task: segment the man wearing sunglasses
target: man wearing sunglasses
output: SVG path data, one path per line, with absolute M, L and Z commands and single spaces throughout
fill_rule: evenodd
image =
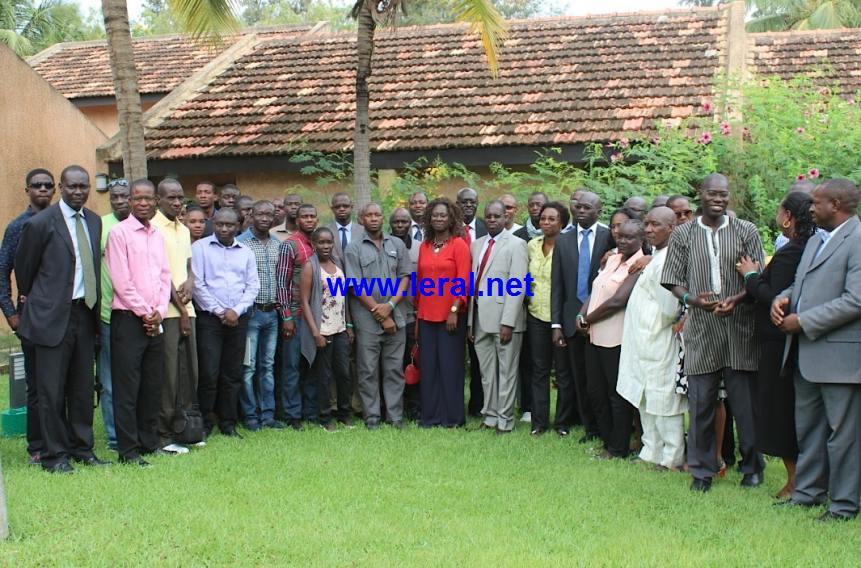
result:
M 15 269 L 21 307 L 18 333 L 35 346 L 37 391 L 42 439 L 41 464 L 44 469 L 57 473 L 72 473 L 71 460 L 90 466 L 105 465 L 93 452 L 93 420 L 94 352 L 98 318 L 101 218 L 85 206 L 90 188 L 90 176 L 81 166 L 69 166 L 63 170 L 60 179 L 61 200 L 29 219 L 24 225 L 15 260 Z
M 55 188 L 53 175 L 47 170 L 39 168 L 30 171 L 25 178 L 25 192 L 29 200 L 28 208 L 7 226 L 0 249 L 0 306 L 10 328 L 16 332 L 20 321 L 20 316 L 12 298 L 11 285 L 11 275 L 14 268 L 15 255 L 22 230 L 26 221 L 50 205 Z M 27 436 L 29 460 L 31 465 L 39 465 L 42 444 L 39 423 L 38 402 L 33 364 L 35 359 L 34 346 L 22 339 L 22 351 L 24 356 L 27 385 Z

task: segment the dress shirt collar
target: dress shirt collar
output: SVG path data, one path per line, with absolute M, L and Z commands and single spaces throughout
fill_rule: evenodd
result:
M 350 233 L 352 229 L 352 221 L 348 222 L 346 225 L 342 225 L 336 220 L 335 224 L 338 232 L 339 234 L 336 236 L 340 237 L 340 233 L 341 229 L 346 229 L 348 233 Z
M 72 208 L 61 198 L 59 201 L 59 206 L 64 217 L 74 219 L 74 216 L 78 213 L 80 213 L 82 218 L 84 218 L 84 208 L 82 207 L 80 211 L 76 211 Z
M 145 225 L 138 219 L 133 215 L 130 214 L 123 222 L 129 224 L 133 230 L 138 231 L 142 230 L 148 233 L 151 233 L 156 230 L 151 221 L 149 225 Z
M 472 221 L 467 225 L 471 228 L 471 231 L 472 235 L 475 235 L 476 227 L 476 217 L 473 217 Z
M 721 230 L 728 226 L 729 222 L 729 215 L 723 215 L 721 223 L 717 228 L 717 230 Z M 702 216 L 697 217 L 697 224 L 704 229 L 711 230 L 712 228 L 705 225 L 702 221 Z
M 578 237 L 581 237 L 584 231 L 589 230 L 591 231 L 590 236 L 596 234 L 596 229 L 598 225 L 598 223 L 597 222 L 590 226 L 591 227 L 585 228 L 581 227 L 578 223 L 577 227 L 577 231 Z
M 155 223 L 156 225 L 165 227 L 172 226 L 175 228 L 180 224 L 179 218 L 174 218 L 174 220 L 169 219 L 159 208 L 156 212 L 150 223 Z
M 834 229 L 829 232 L 821 228 L 819 228 L 817 232 L 821 237 L 826 244 L 851 220 L 851 216 L 849 218 Z

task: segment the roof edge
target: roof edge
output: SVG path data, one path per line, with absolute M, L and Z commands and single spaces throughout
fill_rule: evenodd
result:
M 748 32 L 748 35 L 754 38 L 765 37 L 786 37 L 799 36 L 822 35 L 829 35 L 856 34 L 861 34 L 861 28 L 834 28 L 832 29 L 789 30 L 781 31 L 757 32 Z

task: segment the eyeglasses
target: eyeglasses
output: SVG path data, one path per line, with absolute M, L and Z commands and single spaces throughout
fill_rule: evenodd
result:
M 64 188 L 71 191 L 82 190 L 80 191 L 86 190 L 90 188 L 90 184 L 70 184 L 68 185 L 63 185 Z
M 33 182 L 28 185 L 29 188 L 34 189 L 54 189 L 55 185 L 53 182 Z
M 123 178 L 120 178 L 113 180 L 109 183 L 107 187 L 109 190 L 115 187 L 129 187 L 129 183 L 127 179 Z

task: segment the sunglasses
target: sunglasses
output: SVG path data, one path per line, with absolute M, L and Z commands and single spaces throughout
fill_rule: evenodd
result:
M 32 189 L 54 189 L 55 185 L 53 182 L 36 182 L 28 184 L 28 187 Z

